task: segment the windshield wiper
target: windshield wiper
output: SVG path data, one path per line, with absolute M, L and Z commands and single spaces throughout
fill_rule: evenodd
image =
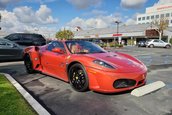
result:
M 95 53 L 106 53 L 103 51 L 99 51 L 97 52 L 92 52 Z

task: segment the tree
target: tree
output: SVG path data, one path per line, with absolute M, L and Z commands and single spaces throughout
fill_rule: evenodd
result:
M 155 26 L 155 30 L 159 33 L 159 38 L 161 41 L 163 34 L 163 30 L 164 32 L 165 28 L 166 30 L 169 24 L 169 20 L 165 18 L 160 18 L 162 19 L 156 20 L 153 22 L 151 23 Z
M 68 39 L 72 39 L 74 36 L 73 32 L 69 30 L 64 30 L 66 29 L 62 30 L 59 30 L 56 34 L 56 38 L 58 39 L 62 39 L 60 40 L 65 39 L 65 40 Z

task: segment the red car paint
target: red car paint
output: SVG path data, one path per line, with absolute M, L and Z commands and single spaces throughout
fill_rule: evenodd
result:
M 50 51 L 47 50 L 48 45 L 42 46 L 39 47 L 37 51 L 35 47 L 30 47 L 25 49 L 25 54 L 29 54 L 30 57 L 32 61 L 34 71 L 35 70 L 40 71 L 45 74 L 56 77 L 63 80 L 67 82 L 69 82 L 68 73 L 68 65 L 69 65 L 74 62 L 78 62 L 78 63 L 82 64 L 85 69 L 88 76 L 89 84 L 89 89 L 92 90 L 105 93 L 121 92 L 122 91 L 130 90 L 143 85 L 146 83 L 147 68 L 146 67 L 142 62 L 131 56 L 130 55 L 118 52 L 92 53 L 94 54 L 72 54 L 67 47 L 65 41 L 58 41 L 63 43 L 65 49 L 65 53 L 57 53 Z M 119 79 L 128 79 L 135 80 L 136 84 L 135 85 L 131 87 L 121 88 L 114 88 L 113 84 L 113 82 Z M 115 67 L 115 69 L 112 69 L 100 66 L 92 62 L 96 59 L 101 60 Z

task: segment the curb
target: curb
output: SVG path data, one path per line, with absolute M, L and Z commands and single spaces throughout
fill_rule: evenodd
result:
M 8 74 L 4 73 L 1 73 L 14 85 L 12 86 L 16 86 L 15 87 L 21 94 L 30 105 L 39 115 L 50 115 L 50 113 L 41 105 L 25 90 L 17 81 Z

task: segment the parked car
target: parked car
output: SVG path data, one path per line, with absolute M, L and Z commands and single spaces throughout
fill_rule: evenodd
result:
M 156 47 L 170 48 L 171 48 L 171 44 L 169 43 L 167 43 L 161 40 L 157 39 L 151 39 L 153 40 L 149 40 L 146 42 L 146 46 L 151 48 Z
M 11 41 L 1 38 L 0 39 L 0 61 L 13 60 L 18 60 L 23 58 L 23 48 L 21 47 L 17 44 Z
M 138 47 L 146 47 L 146 41 L 139 41 L 138 43 Z
M 35 72 L 35 70 L 43 73 L 48 75 L 56 77 L 70 83 L 73 89 L 80 92 L 85 91 L 88 89 L 100 92 L 107 93 L 120 92 L 133 89 L 141 86 L 145 84 L 146 82 L 147 68 L 142 62 L 135 58 L 127 54 L 122 53 L 118 52 L 109 52 L 105 50 L 97 45 L 91 42 L 83 41 L 75 41 L 70 40 L 68 41 L 54 41 L 44 46 L 37 46 L 29 47 L 25 49 L 24 60 L 27 72 L 31 74 Z
M 27 46 L 32 46 L 33 45 L 38 46 L 45 45 L 46 44 L 46 40 L 45 39 L 42 35 L 38 34 L 28 33 L 13 33 L 15 34 L 11 34 L 5 37 L 5 39 L 7 39 L 16 43 L 20 45 Z

